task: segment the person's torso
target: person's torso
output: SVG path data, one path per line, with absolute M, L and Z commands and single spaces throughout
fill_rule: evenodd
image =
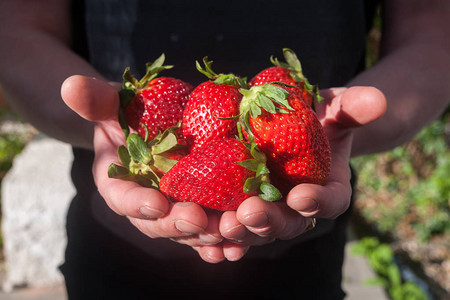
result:
M 145 63 L 154 60 L 164 52 L 166 56 L 166 64 L 175 65 L 173 69 L 163 72 L 162 76 L 178 77 L 195 85 L 208 79 L 195 69 L 195 61 L 207 56 L 214 61 L 213 68 L 217 73 L 233 73 L 250 79 L 259 71 L 271 65 L 269 59 L 272 54 L 282 59 L 282 48 L 291 48 L 296 52 L 302 63 L 304 72 L 311 82 L 322 88 L 344 85 L 363 68 L 366 34 L 377 1 L 351 0 L 328 0 L 304 1 L 286 0 L 272 1 L 264 0 L 256 1 L 230 0 L 225 2 L 197 0 L 186 1 L 180 0 L 153 1 L 149 0 L 85 0 L 84 7 L 86 19 L 76 19 L 75 37 L 86 35 L 86 40 L 77 39 L 73 42 L 76 49 L 85 49 L 85 56 L 108 80 L 120 81 L 124 68 L 130 66 L 133 74 L 140 77 L 145 69 Z M 152 240 L 142 241 L 142 235 L 121 217 L 114 214 L 99 197 L 96 191 L 92 189 L 92 194 L 86 193 L 93 214 L 100 222 L 137 246 L 145 249 L 156 257 L 170 257 L 173 253 L 164 249 L 162 240 Z M 299 241 L 293 240 L 267 246 L 270 251 L 258 246 L 258 256 L 270 252 L 272 256 L 280 255 L 294 243 Z M 332 221 L 320 220 L 315 231 L 319 233 L 332 225 Z M 88 163 L 85 172 L 91 172 Z M 75 182 L 75 185 L 82 186 L 83 182 Z M 75 163 L 79 160 L 75 152 Z M 80 0 L 73 2 L 78 6 Z M 85 28 L 86 32 L 77 32 Z

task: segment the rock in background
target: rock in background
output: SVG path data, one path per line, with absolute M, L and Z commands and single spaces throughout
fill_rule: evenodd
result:
M 64 262 L 64 251 L 66 243 L 65 228 L 65 218 L 70 201 L 75 194 L 75 190 L 70 179 L 70 171 L 73 158 L 70 145 L 49 138 L 39 133 L 15 159 L 13 166 L 2 182 L 2 227 L 4 243 L 5 271 L 3 286 L 3 290 L 10 290 L 17 286 L 49 286 L 61 284 L 64 279 L 58 268 Z

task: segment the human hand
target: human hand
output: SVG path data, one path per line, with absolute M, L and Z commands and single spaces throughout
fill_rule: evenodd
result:
M 216 212 L 207 212 L 201 207 L 194 203 L 180 203 L 170 204 L 163 194 L 155 189 L 143 187 L 134 182 L 114 179 L 108 177 L 108 168 L 111 163 L 120 164 L 117 153 L 117 148 L 125 143 L 125 138 L 117 119 L 119 107 L 118 89 L 120 89 L 120 84 L 111 84 L 101 80 L 82 76 L 72 76 L 65 80 L 62 86 L 61 92 L 64 102 L 75 112 L 85 119 L 96 123 L 93 144 L 95 155 L 93 166 L 94 179 L 100 193 L 110 208 L 119 215 L 126 216 L 134 226 L 151 238 L 169 238 L 179 243 L 188 245 L 198 252 L 204 261 L 213 262 L 218 262 L 224 259 L 221 241 L 223 241 L 218 228 L 219 216 Z
M 323 101 L 316 106 L 317 115 L 322 124 L 329 139 L 331 150 L 331 170 L 328 180 L 324 186 L 312 184 L 301 184 L 294 187 L 286 197 L 286 201 L 274 202 L 268 202 L 256 197 L 252 197 L 243 202 L 236 211 L 225 212 L 222 216 L 220 222 L 220 233 L 231 245 L 227 248 L 235 251 L 241 247 L 245 249 L 253 245 L 261 245 L 271 242 L 276 239 L 291 239 L 296 237 L 313 227 L 314 218 L 334 219 L 346 211 L 349 206 L 352 192 L 350 181 L 351 174 L 349 164 L 352 141 L 352 129 L 369 123 L 382 116 L 386 108 L 386 101 L 384 95 L 374 87 L 352 87 L 350 88 L 335 88 L 322 91 Z M 228 258 L 228 252 L 224 251 L 225 257 Z

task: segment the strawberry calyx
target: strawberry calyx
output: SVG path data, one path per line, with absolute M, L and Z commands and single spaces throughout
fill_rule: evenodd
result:
M 241 166 L 256 173 L 254 177 L 247 178 L 244 184 L 243 191 L 248 194 L 258 191 L 258 195 L 261 199 L 272 202 L 281 199 L 282 195 L 280 191 L 274 186 L 270 182 L 269 174 L 270 172 L 266 164 L 267 159 L 264 153 L 260 151 L 256 144 L 252 138 L 250 138 L 250 142 L 243 141 L 242 129 L 238 125 L 239 136 L 238 140 L 250 151 L 252 158 L 242 161 L 235 163 Z
M 295 110 L 289 104 L 288 100 L 289 92 L 279 85 L 286 85 L 282 83 L 274 82 L 276 83 L 269 83 L 259 86 L 254 86 L 249 89 L 241 89 L 240 91 L 243 95 L 243 97 L 240 106 L 240 121 L 244 124 L 244 129 L 248 132 L 250 131 L 249 118 L 257 118 L 265 111 L 272 114 L 281 113 L 288 113 Z
M 318 102 L 320 102 L 324 99 L 320 95 L 318 85 L 313 85 L 309 83 L 308 79 L 304 76 L 301 63 L 294 51 L 288 48 L 283 48 L 283 55 L 286 62 L 280 62 L 276 57 L 272 56 L 270 58 L 271 62 L 276 66 L 279 66 L 289 70 L 290 72 L 290 76 L 297 82 L 303 82 L 306 90 L 312 94 L 316 96 Z
M 246 78 L 242 78 L 231 73 L 227 74 L 221 74 L 223 73 L 218 74 L 214 72 L 211 68 L 213 61 L 208 60 L 208 57 L 203 58 L 204 69 L 198 61 L 196 61 L 196 66 L 197 70 L 211 80 L 216 84 L 225 84 L 233 86 L 237 88 L 247 88 L 248 86 Z
M 129 128 L 124 115 L 124 111 L 131 101 L 133 100 L 137 93 L 139 91 L 146 88 L 149 82 L 157 77 L 159 73 L 165 70 L 173 68 L 173 65 L 164 65 L 165 57 L 164 53 L 153 62 L 148 62 L 146 65 L 146 73 L 139 81 L 135 76 L 130 73 L 130 68 L 126 67 L 124 72 L 122 76 L 122 88 L 119 92 L 120 105 L 119 114 L 119 123 L 126 138 L 129 134 Z
M 152 140 L 148 141 L 136 133 L 129 134 L 126 140 L 126 146 L 122 145 L 118 147 L 118 153 L 119 159 L 122 165 L 112 164 L 109 166 L 108 173 L 109 178 L 125 179 L 137 182 L 142 185 L 148 187 L 158 188 L 161 174 L 164 174 L 172 168 L 178 161 L 165 156 L 166 152 L 180 149 L 187 146 L 178 143 L 178 138 L 176 132 L 180 125 L 169 128 L 159 134 Z

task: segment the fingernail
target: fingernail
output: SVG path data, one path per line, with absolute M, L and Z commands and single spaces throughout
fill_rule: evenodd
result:
M 243 221 L 244 225 L 254 227 L 261 227 L 265 226 L 268 222 L 268 218 L 267 213 L 263 212 L 258 212 L 260 213 L 256 213 L 245 216 Z
M 242 253 L 239 253 L 233 256 L 227 257 L 227 260 L 231 262 L 235 262 L 238 261 L 243 258 L 248 251 L 250 247 L 245 247 L 242 249 Z
M 316 224 L 316 220 L 315 218 L 311 218 L 310 220 L 310 224 L 307 227 L 304 232 L 305 232 L 309 231 L 315 228 Z
M 174 223 L 176 228 L 181 232 L 183 233 L 190 234 L 202 232 L 204 229 L 196 225 L 186 221 L 182 220 L 176 220 Z
M 213 235 L 206 233 L 202 234 L 199 234 L 199 240 L 205 245 L 214 245 L 220 243 L 222 240 L 222 238 L 219 238 Z
M 315 200 L 311 198 L 301 198 L 294 200 L 295 204 L 295 209 L 300 212 L 303 212 L 308 213 L 316 211 L 319 207 L 319 203 Z
M 164 215 L 164 212 L 161 211 L 150 207 L 148 206 L 143 206 L 139 208 L 139 211 L 145 219 L 155 219 L 160 217 Z
M 224 234 L 224 236 L 228 239 L 238 242 L 242 241 L 243 238 L 247 235 L 247 231 L 245 227 L 241 224 L 240 224 L 238 225 L 237 225 L 228 229 Z

